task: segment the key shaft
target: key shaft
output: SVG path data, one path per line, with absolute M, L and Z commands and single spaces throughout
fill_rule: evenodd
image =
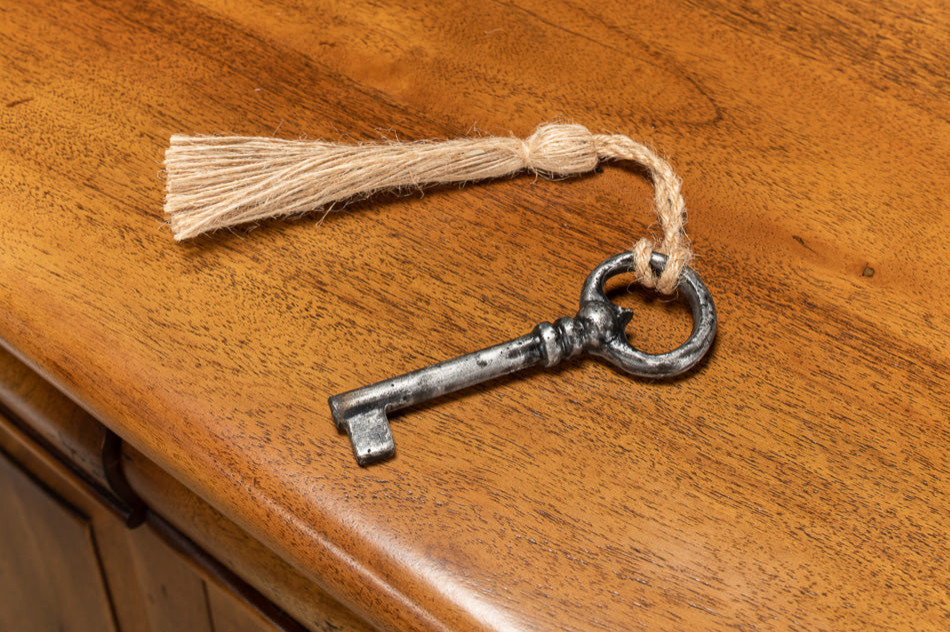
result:
M 337 428 L 350 436 L 356 458 L 362 466 L 391 457 L 395 448 L 386 414 L 455 392 L 465 388 L 536 366 L 551 366 L 580 351 L 578 325 L 573 319 L 563 318 L 554 325 L 542 322 L 531 333 L 518 338 L 402 375 L 331 397 L 329 403 Z

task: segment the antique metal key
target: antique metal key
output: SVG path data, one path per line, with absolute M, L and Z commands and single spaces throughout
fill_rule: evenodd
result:
M 693 322 L 692 333 L 686 342 L 675 350 L 661 354 L 648 354 L 632 348 L 624 330 L 633 313 L 610 302 L 603 290 L 607 278 L 631 270 L 633 263 L 633 253 L 624 253 L 608 259 L 595 268 L 584 284 L 577 316 L 558 319 L 554 324 L 541 322 L 531 333 L 501 344 L 368 386 L 330 397 L 329 402 L 335 424 L 340 431 L 348 433 L 358 464 L 366 465 L 388 458 L 394 454 L 394 445 L 387 414 L 482 382 L 534 366 L 552 366 L 585 352 L 604 358 L 628 373 L 643 377 L 669 377 L 685 372 L 703 357 L 713 342 L 716 330 L 716 312 L 711 295 L 697 274 L 690 268 L 684 268 L 678 287 L 691 307 Z M 655 252 L 651 259 L 651 267 L 659 274 L 666 265 L 666 256 Z

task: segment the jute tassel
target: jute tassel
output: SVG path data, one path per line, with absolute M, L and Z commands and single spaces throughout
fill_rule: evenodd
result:
M 591 134 L 584 126 L 573 124 L 542 124 L 529 138 L 491 137 L 438 141 L 370 143 L 355 145 L 249 137 L 172 136 L 165 158 L 167 193 L 165 208 L 176 240 L 183 240 L 213 230 L 282 215 L 296 215 L 386 190 L 416 189 L 428 185 L 499 178 L 527 169 L 545 177 L 560 177 L 591 172 L 601 160 L 627 160 L 647 168 L 655 190 L 655 205 L 663 235 L 661 244 L 642 238 L 633 248 L 637 264 L 635 272 L 642 284 L 668 294 L 675 289 L 679 273 L 692 257 L 683 230 L 685 210 L 680 181 L 668 163 L 644 146 L 623 135 Z M 662 276 L 656 277 L 648 266 L 652 250 L 666 253 L 670 259 Z

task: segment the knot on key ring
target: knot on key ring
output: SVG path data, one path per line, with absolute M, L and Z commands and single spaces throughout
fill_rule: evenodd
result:
M 463 138 L 454 140 L 349 144 L 253 137 L 172 136 L 165 158 L 166 188 L 165 210 L 176 240 L 184 240 L 209 231 L 286 215 L 293 216 L 317 210 L 328 212 L 339 205 L 387 190 L 407 191 L 438 184 L 466 182 L 504 177 L 527 169 L 550 179 L 594 171 L 600 161 L 629 161 L 644 168 L 655 189 L 654 202 L 663 240 L 640 239 L 633 249 L 634 269 L 640 283 L 664 293 L 672 293 L 692 255 L 684 232 L 685 208 L 680 181 L 668 163 L 647 147 L 623 135 L 594 134 L 578 124 L 542 124 L 526 140 L 510 137 Z M 659 275 L 650 267 L 650 255 L 655 251 L 667 255 L 668 263 Z

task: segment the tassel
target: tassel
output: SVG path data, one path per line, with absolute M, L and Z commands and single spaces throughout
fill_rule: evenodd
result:
M 294 215 L 331 207 L 336 203 L 363 198 L 384 190 L 412 190 L 431 185 L 501 178 L 527 169 L 544 177 L 562 177 L 590 172 L 603 160 L 629 160 L 646 168 L 654 185 L 656 209 L 663 232 L 663 242 L 657 246 L 650 239 L 641 239 L 634 248 L 639 282 L 667 293 L 674 291 L 681 268 L 688 264 L 691 255 L 683 231 L 685 208 L 679 180 L 669 165 L 646 147 L 622 135 L 595 135 L 579 124 L 543 124 L 524 140 L 512 137 L 467 138 L 444 141 L 393 142 L 350 145 L 313 141 L 295 141 L 256 137 L 172 136 L 165 158 L 167 189 L 165 207 L 175 239 L 181 241 L 209 231 L 284 215 Z M 670 257 L 664 273 L 658 279 L 649 266 L 650 254 L 654 249 Z

